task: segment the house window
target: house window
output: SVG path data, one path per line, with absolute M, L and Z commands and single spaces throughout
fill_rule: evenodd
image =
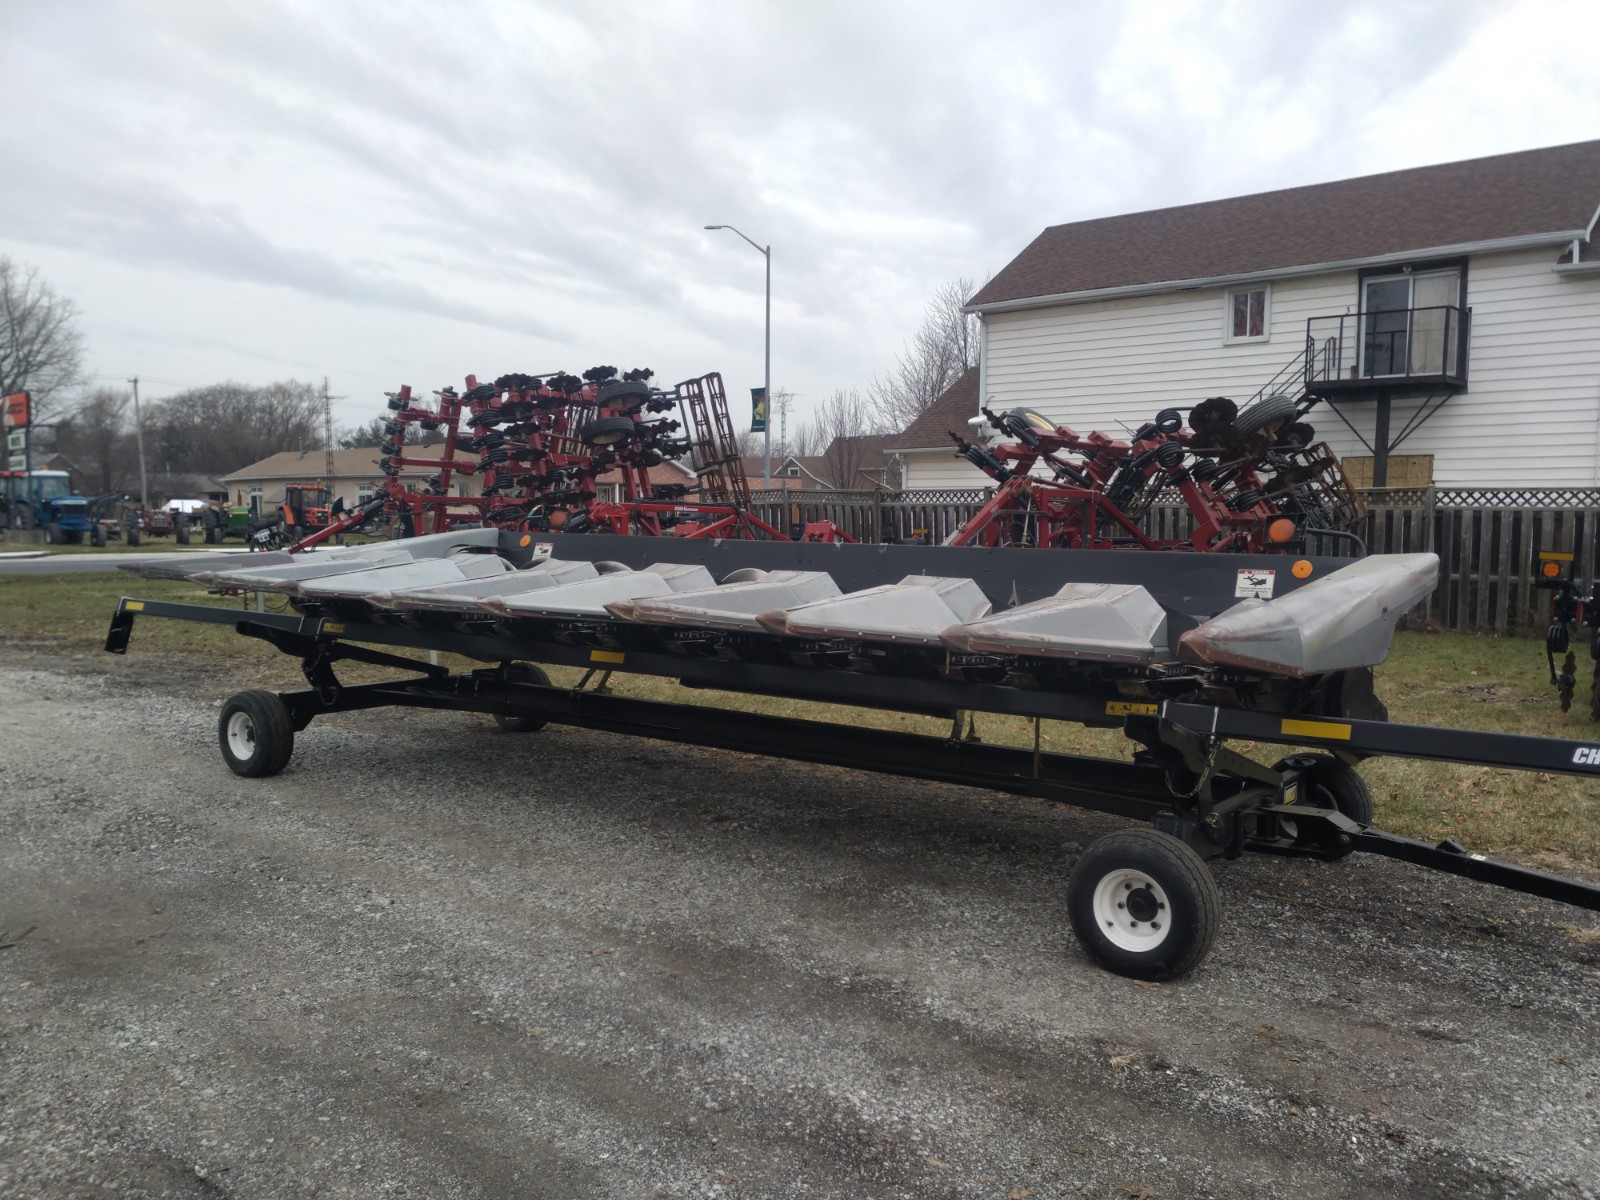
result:
M 1268 340 L 1269 288 L 1262 286 L 1232 290 L 1227 293 L 1227 318 L 1225 342 L 1253 341 L 1263 341 Z
M 263 492 L 261 487 L 250 487 L 248 495 L 248 505 L 253 514 L 260 514 L 262 506 L 262 498 Z
M 790 466 L 787 470 L 787 474 L 789 477 L 798 478 L 801 474 L 801 469 L 797 466 Z
M 361 483 L 357 489 L 357 505 L 361 506 L 371 501 L 374 495 L 375 485 L 371 483 Z

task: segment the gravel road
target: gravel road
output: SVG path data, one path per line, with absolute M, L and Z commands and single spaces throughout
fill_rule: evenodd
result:
M 300 736 L 290 769 L 269 781 L 236 779 L 220 762 L 213 733 L 220 700 L 253 681 L 137 656 L 122 660 L 0 658 L 0 1037 L 0 1194 L 10 1197 L 1113 1197 L 1594 1197 L 1600 1190 L 1600 944 L 1575 936 L 1594 916 L 1362 855 L 1337 865 L 1255 857 L 1218 866 L 1226 923 L 1208 963 L 1180 984 L 1142 985 L 1097 971 L 1074 946 L 1063 911 L 1065 877 L 1079 851 L 1115 820 L 985 793 L 570 730 L 507 736 L 479 717 L 382 711 L 320 720 Z

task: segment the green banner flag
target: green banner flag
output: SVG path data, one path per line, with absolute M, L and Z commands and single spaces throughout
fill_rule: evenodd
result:
M 765 387 L 755 387 L 751 389 L 752 401 L 752 411 L 751 432 L 760 433 L 766 431 L 768 414 L 766 391 Z

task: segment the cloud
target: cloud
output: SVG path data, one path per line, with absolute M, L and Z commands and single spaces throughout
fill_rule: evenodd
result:
M 141 321 L 173 346 L 172 313 L 189 322 L 196 371 L 259 337 L 294 362 L 375 363 L 428 350 L 435 378 L 451 378 L 473 353 L 575 360 L 593 349 L 613 362 L 632 345 L 670 375 L 722 367 L 733 391 L 759 379 L 764 263 L 747 245 L 702 225 L 730 222 L 773 250 L 774 381 L 817 398 L 886 370 L 939 283 L 996 272 L 1045 225 L 1527 146 L 1593 135 L 1600 97 L 1561 49 L 1577 6 L 1433 2 L 1049 4 L 1043 0 L 765 3 L 615 0 L 602 5 L 518 0 L 337 6 L 305 0 L 215 5 L 168 0 L 63 0 L 0 6 L 0 62 L 11 96 L 46 97 L 0 120 L 0 154 L 14 183 L 0 191 L 0 251 L 54 261 L 94 288 L 93 260 L 144 273 L 150 306 L 91 331 L 118 358 Z M 171 290 L 202 278 L 206 296 L 266 286 L 294 298 L 255 329 L 230 324 L 229 305 L 182 306 Z

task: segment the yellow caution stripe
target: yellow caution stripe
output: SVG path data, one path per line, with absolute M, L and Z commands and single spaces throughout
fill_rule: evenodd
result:
M 600 663 L 616 665 L 624 663 L 624 652 L 603 650 L 592 650 L 589 660 L 594 663 Z
M 1284 736 L 1309 738 L 1323 740 L 1349 741 L 1352 734 L 1352 727 L 1348 724 L 1333 722 L 1284 719 L 1281 724 L 1281 731 Z
M 1575 558 L 1574 553 L 1549 551 L 1539 551 L 1539 558 L 1542 560 L 1557 561 L 1562 562 L 1573 562 Z
M 320 626 L 320 632 L 327 634 L 339 634 L 345 632 L 345 625 L 342 623 L 324 620 Z
M 1153 716 L 1158 714 L 1158 705 L 1154 703 L 1140 702 L 1108 701 L 1105 706 L 1105 715 L 1111 716 L 1146 715 Z
M 122 605 L 123 611 L 134 612 L 139 612 L 144 610 L 146 604 L 142 601 L 136 600 L 125 600 Z

